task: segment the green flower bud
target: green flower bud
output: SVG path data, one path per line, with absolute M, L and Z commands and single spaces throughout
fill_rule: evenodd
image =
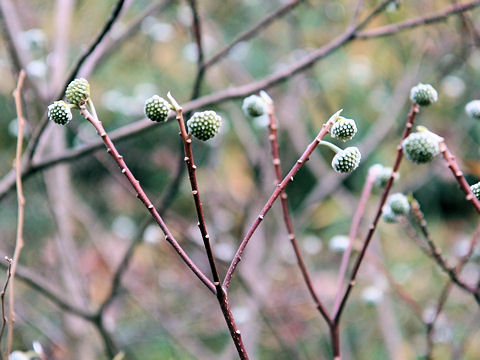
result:
M 351 172 L 356 169 L 359 165 L 361 158 L 361 153 L 357 147 L 348 147 L 343 150 L 338 152 L 334 157 L 331 164 L 333 168 L 336 172 L 343 173 L 347 173 Z
M 72 115 L 71 110 L 69 105 L 62 100 L 56 101 L 52 104 L 48 106 L 48 118 L 54 122 L 61 125 L 65 125 L 72 120 Z
M 266 112 L 266 108 L 267 104 L 263 98 L 257 95 L 253 95 L 249 96 L 243 100 L 242 109 L 245 115 L 248 116 L 253 117 L 257 117 L 261 116 Z
M 345 118 L 343 116 L 339 116 L 338 118 L 332 126 L 330 130 L 330 133 L 333 138 L 338 138 L 345 141 L 352 139 L 357 132 L 356 124 L 354 120 Z
M 398 218 L 397 216 L 392 210 L 389 206 L 384 206 L 384 208 L 382 210 L 382 219 L 387 223 L 394 223 L 398 222 Z
M 409 135 L 402 143 L 403 150 L 407 158 L 413 162 L 419 164 L 430 162 L 433 158 L 438 155 L 440 151 L 439 146 L 439 140 L 437 136 L 429 132 L 417 132 Z
M 90 99 L 90 86 L 87 80 L 83 78 L 79 78 L 72 81 L 68 86 L 65 93 L 67 101 L 72 104 L 78 107 L 86 102 Z
M 188 129 L 190 133 L 198 139 L 204 141 L 208 140 L 216 135 L 219 131 L 221 124 L 221 116 L 217 115 L 215 111 L 206 111 L 202 112 L 196 112 L 187 122 Z
M 146 117 L 153 121 L 158 122 L 163 122 L 167 120 L 168 116 L 171 106 L 169 102 L 157 95 L 155 95 L 145 101 L 144 110 Z
M 480 182 L 479 182 L 475 184 L 471 186 L 470 187 L 470 188 L 478 200 L 480 200 Z
M 412 102 L 421 106 L 427 106 L 434 103 L 438 100 L 438 94 L 436 90 L 429 84 L 424 84 L 420 83 L 411 89 L 410 94 L 410 98 Z
M 473 100 L 466 104 L 465 109 L 466 112 L 468 116 L 474 119 L 479 120 L 480 120 L 480 100 Z
M 410 206 L 409 202 L 407 198 L 404 194 L 399 193 L 395 193 L 395 194 L 390 195 L 388 199 L 387 200 L 387 204 L 388 206 L 395 215 L 403 215 L 403 216 L 408 214 L 410 210 Z

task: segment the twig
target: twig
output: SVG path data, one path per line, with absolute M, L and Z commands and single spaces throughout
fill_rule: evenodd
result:
M 461 189 L 466 196 L 466 200 L 471 201 L 478 213 L 480 214 L 480 202 L 473 193 L 464 176 L 455 158 L 451 152 L 448 148 L 444 140 L 442 139 L 439 144 L 440 150 L 446 162 L 448 167 L 451 171 L 455 177 Z
M 291 181 L 293 181 L 294 176 L 302 167 L 323 138 L 328 132 L 336 119 L 340 111 L 335 114 L 323 125 L 321 130 L 311 144 L 307 147 L 305 151 L 283 180 L 278 184 L 275 190 L 266 203 L 258 216 L 247 232 L 238 249 L 231 263 L 223 283 L 224 288 L 228 288 L 229 285 L 234 272 L 238 264 L 241 260 L 241 257 L 245 248 L 253 234 L 263 220 L 275 201 L 280 195 Z M 328 319 L 329 317 L 325 310 L 324 317 Z
M 354 39 L 359 38 L 359 34 L 366 34 L 365 32 L 357 33 L 355 28 L 352 28 L 315 51 L 287 67 L 261 79 L 242 86 L 233 87 L 207 95 L 190 102 L 183 104 L 183 108 L 186 113 L 194 109 L 216 104 L 229 100 L 242 98 L 250 94 L 276 85 L 311 67 L 318 61 L 333 53 L 333 52 Z M 102 141 L 97 141 L 87 145 L 83 145 L 37 162 L 25 164 L 22 168 L 22 177 L 27 178 L 36 172 L 58 164 L 85 156 L 102 147 Z M 150 120 L 145 119 L 122 127 L 111 132 L 111 139 L 115 141 L 129 138 L 145 132 L 158 124 L 153 124 Z M 5 196 L 15 185 L 15 177 L 13 172 L 9 172 L 0 182 L 0 200 L 2 200 Z M 31 149 L 35 147 L 38 141 L 40 125 L 29 143 L 29 153 L 33 153 Z M 474 7 L 478 6 L 480 0 L 470 3 L 470 7 L 463 8 L 455 12 L 451 12 L 447 16 L 463 11 L 467 11 Z M 392 31 L 387 34 L 382 34 L 367 36 L 370 38 L 394 34 L 396 32 Z M 431 19 L 430 23 L 438 22 L 443 20 L 443 18 Z M 46 125 L 46 118 L 41 121 Z
M 7 322 L 7 318 L 5 310 L 5 295 L 8 287 L 9 281 L 12 275 L 11 270 L 12 263 L 12 259 L 5 257 L 5 261 L 6 260 L 8 264 L 7 269 L 7 275 L 5 283 L 1 293 L 0 294 L 1 307 L 2 319 L 2 325 L 0 331 L 0 359 L 3 359 L 3 355 L 1 347 L 1 343 L 2 341 L 3 335 Z
M 17 193 L 18 211 L 17 228 L 15 248 L 11 266 L 11 279 L 9 287 L 9 317 L 7 341 L 7 354 L 11 353 L 13 338 L 13 330 L 15 319 L 14 300 L 15 302 L 14 289 L 15 274 L 20 254 L 24 244 L 23 236 L 24 214 L 25 200 L 24 196 L 20 169 L 21 161 L 21 157 L 23 146 L 23 137 L 25 124 L 25 120 L 22 109 L 22 99 L 21 94 L 22 88 L 25 78 L 25 71 L 22 70 L 19 75 L 16 89 L 15 89 L 13 94 L 15 101 L 17 115 L 18 125 L 17 139 L 16 156 L 14 165 L 16 172 L 16 181 Z
M 206 68 L 204 66 L 204 52 L 202 42 L 202 26 L 197 6 L 197 0 L 188 0 L 189 5 L 192 13 L 192 29 L 195 41 L 197 52 L 197 74 L 194 82 L 191 99 L 195 99 L 198 96 L 201 90 L 201 85 Z
M 213 278 L 213 284 L 215 285 L 217 298 L 223 314 L 236 348 L 241 359 L 248 360 L 248 356 L 244 346 L 240 331 L 237 328 L 230 307 L 228 298 L 225 289 L 222 287 L 210 241 L 210 238 L 206 226 L 203 209 L 196 177 L 196 166 L 194 162 L 192 147 L 192 140 L 186 129 L 183 117 L 183 109 L 177 102 L 169 92 L 167 96 L 176 111 L 176 118 L 178 122 L 180 130 L 180 136 L 184 145 L 185 156 L 184 160 L 188 171 L 190 183 L 198 220 L 197 224 L 200 230 Z
M 82 54 L 76 62 L 65 83 L 63 88 L 56 98 L 62 98 L 69 83 L 74 80 L 83 64 L 94 51 L 96 48 L 105 38 L 118 18 L 125 3 L 125 0 L 118 0 L 105 24 L 100 32 L 91 44 Z M 38 145 L 40 138 L 44 131 L 48 123 L 48 119 L 45 115 L 34 131 L 26 152 L 29 159 L 32 159 Z
M 412 198 L 411 202 L 411 208 L 414 219 L 418 225 L 422 234 L 424 237 L 431 251 L 432 257 L 441 268 L 449 276 L 450 280 L 456 284 L 461 288 L 465 290 L 473 295 L 477 303 L 480 305 L 480 296 L 474 287 L 470 286 L 459 278 L 456 267 L 449 266 L 445 259 L 441 256 L 441 251 L 436 245 L 432 239 L 428 230 L 426 221 L 420 207 L 419 202 Z
M 150 213 L 165 234 L 165 240 L 170 243 L 177 253 L 192 271 L 209 289 L 212 293 L 216 294 L 215 286 L 193 262 L 173 236 L 155 207 L 145 193 L 139 182 L 130 171 L 125 162 L 106 132 L 100 120 L 94 118 L 92 114 L 86 109 L 85 105 L 81 105 L 80 110 L 81 114 L 94 126 L 105 144 L 108 152 L 119 166 L 122 172 L 127 178 L 137 193 L 137 196 L 147 208 Z
M 321 301 L 315 289 L 310 275 L 307 269 L 296 238 L 292 221 L 288 206 L 287 195 L 285 191 L 282 191 L 280 198 L 285 226 L 297 260 L 298 265 L 305 283 L 316 307 L 319 311 L 327 323 L 331 323 L 327 311 L 324 305 Z M 274 103 L 268 95 L 264 96 L 268 102 L 268 108 L 267 112 L 269 117 L 269 137 L 271 148 L 272 161 L 278 186 L 282 180 L 282 176 L 281 161 L 279 155 L 279 148 L 277 136 L 277 131 L 278 127 L 275 114 Z
M 304 0 L 290 0 L 278 9 L 268 15 L 258 23 L 249 29 L 238 36 L 230 43 L 218 51 L 208 59 L 204 62 L 203 66 L 205 69 L 210 67 L 226 56 L 239 42 L 245 41 L 255 36 L 260 31 L 270 25 L 274 21 L 279 19 L 290 11 L 294 8 Z
M 480 0 L 476 0 L 464 4 L 452 5 L 432 14 L 418 17 L 394 24 L 379 27 L 369 30 L 358 32 L 355 36 L 358 38 L 363 39 L 381 37 L 400 32 L 407 29 L 411 29 L 420 26 L 427 25 L 443 21 L 447 19 L 451 15 L 464 12 L 472 9 L 480 5 Z
M 338 277 L 337 290 L 334 305 L 334 313 L 336 313 L 340 305 L 344 281 L 346 276 L 348 265 L 351 253 L 361 220 L 364 214 L 367 201 L 370 196 L 377 174 L 374 168 L 370 168 L 362 192 L 359 203 L 353 218 L 349 234 L 349 245 L 343 254 Z

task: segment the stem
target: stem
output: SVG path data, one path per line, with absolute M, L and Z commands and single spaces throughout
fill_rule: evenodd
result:
M 21 98 L 21 92 L 25 77 L 25 71 L 22 70 L 19 75 L 17 86 L 14 92 L 15 101 L 18 123 L 18 130 L 17 139 L 16 156 L 14 165 L 16 177 L 18 212 L 16 240 L 14 253 L 11 265 L 11 279 L 9 287 L 9 316 L 7 342 L 7 356 L 11 353 L 13 338 L 13 330 L 15 319 L 15 315 L 14 302 L 15 298 L 14 293 L 14 286 L 15 274 L 20 254 L 24 245 L 23 232 L 25 199 L 23 193 L 23 189 L 21 173 L 21 157 L 23 145 L 23 133 L 25 125 L 25 120 L 22 109 Z
M 223 283 L 224 288 L 228 288 L 234 272 L 238 264 L 241 260 L 241 257 L 245 248 L 255 231 L 263 220 L 275 201 L 290 182 L 294 180 L 294 175 L 298 172 L 318 145 L 325 135 L 326 135 L 337 118 L 341 110 L 340 110 L 329 119 L 326 123 L 322 125 L 322 129 L 312 143 L 307 147 L 305 151 L 280 184 L 278 184 L 275 190 L 272 194 L 256 219 L 247 232 L 238 249 L 230 265 Z
M 339 323 L 343 310 L 353 287 L 355 285 L 356 277 L 365 256 L 366 251 L 375 231 L 383 211 L 382 209 L 385 203 L 394 181 L 396 175 L 400 166 L 403 156 L 403 151 L 400 143 L 397 147 L 397 154 L 390 178 L 387 183 L 378 206 L 376 214 L 367 234 L 361 250 L 354 264 L 348 285 L 338 308 L 334 315 L 334 323 Z M 415 118 L 419 111 L 419 106 L 416 104 L 412 104 L 407 120 L 402 137 L 402 141 L 409 135 L 412 129 Z
M 198 220 L 198 224 L 202 237 L 212 274 L 218 301 L 226 322 L 231 336 L 241 360 L 248 358 L 240 332 L 237 328 L 231 311 L 227 295 L 225 290 L 220 283 L 220 279 L 210 241 L 210 238 L 206 226 L 202 203 L 200 197 L 196 175 L 196 166 L 194 162 L 192 147 L 192 140 L 186 130 L 185 123 L 183 117 L 183 109 L 169 92 L 167 96 L 176 111 L 176 118 L 179 124 L 180 133 L 184 146 L 185 156 L 184 160 L 187 167 L 192 193 L 194 199 Z
M 425 218 L 423 213 L 418 202 L 414 198 L 411 202 L 411 208 L 413 216 L 417 224 L 418 224 L 423 235 L 431 252 L 432 257 L 442 269 L 447 273 L 451 280 L 461 288 L 472 294 L 479 305 L 480 305 L 480 297 L 476 289 L 462 281 L 459 277 L 457 271 L 457 266 L 451 267 L 441 255 L 441 250 L 435 244 L 429 232 Z
M 341 360 L 341 350 L 340 346 L 339 327 L 339 323 L 335 323 L 330 326 L 330 334 L 332 346 L 333 355 L 333 359 L 336 360 Z
M 357 235 L 360 222 L 364 214 L 367 201 L 370 195 L 377 175 L 372 167 L 369 171 L 366 181 L 363 188 L 360 200 L 352 221 L 349 234 L 349 246 L 343 254 L 338 278 L 337 289 L 334 305 L 334 314 L 338 311 L 340 304 L 343 286 L 347 271 L 349 261 L 352 249 L 353 249 L 354 241 Z
M 215 294 L 216 290 L 214 285 L 194 263 L 189 257 L 174 237 L 166 225 L 156 209 L 144 191 L 139 182 L 134 176 L 119 153 L 106 132 L 101 122 L 98 118 L 94 118 L 92 114 L 86 109 L 85 105 L 81 105 L 80 110 L 81 114 L 94 126 L 107 148 L 107 151 L 118 165 L 136 192 L 139 199 L 146 207 L 165 235 L 165 240 L 170 243 L 177 253 L 192 271 L 204 284 L 211 292 Z
M 330 324 L 331 320 L 326 308 L 320 300 L 318 294 L 314 288 L 313 283 L 302 256 L 298 244 L 294 231 L 293 225 L 288 207 L 287 195 L 285 191 L 282 191 L 280 199 L 281 202 L 284 221 L 292 247 L 294 251 L 297 261 L 299 267 L 305 283 L 312 298 L 317 308 L 327 323 Z M 279 155 L 279 148 L 277 134 L 277 123 L 275 115 L 273 102 L 266 92 L 264 97 L 262 93 L 263 98 L 267 100 L 268 104 L 268 113 L 270 121 L 269 126 L 269 138 L 271 145 L 271 151 L 273 167 L 274 167 L 277 185 L 281 182 L 282 178 L 281 161 Z
M 341 149 L 341 148 L 327 141 L 322 141 L 324 140 L 320 141 L 319 145 L 323 145 L 326 146 L 336 153 L 336 154 L 344 150 Z
M 3 336 L 4 331 L 7 323 L 7 318 L 5 310 L 5 295 L 8 287 L 9 281 L 12 275 L 11 270 L 12 263 L 12 259 L 5 257 L 5 261 L 6 260 L 8 264 L 7 271 L 7 275 L 5 283 L 1 293 L 0 294 L 1 309 L 2 317 L 2 323 L 0 331 L 0 359 L 3 359 L 3 356 L 1 348 L 1 344 Z
M 480 213 L 480 202 L 473 193 L 462 172 L 453 154 L 451 153 L 443 139 L 439 143 L 440 150 L 449 168 L 455 177 L 460 186 L 460 187 L 466 196 L 466 200 L 471 201 L 478 213 Z

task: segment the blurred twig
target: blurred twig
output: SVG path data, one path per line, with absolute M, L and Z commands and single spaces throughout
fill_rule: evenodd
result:
M 7 354 L 11 353 L 13 338 L 13 330 L 15 319 L 14 300 L 15 302 L 14 291 L 14 286 L 15 274 L 21 251 L 24 245 L 23 233 L 25 200 L 23 192 L 22 179 L 20 170 L 21 158 L 23 147 L 23 141 L 25 122 L 22 109 L 22 100 L 21 93 L 25 78 L 25 72 L 22 70 L 19 75 L 16 89 L 13 94 L 15 101 L 17 115 L 18 125 L 17 140 L 16 155 L 14 167 L 16 172 L 16 183 L 17 193 L 18 211 L 17 228 L 15 248 L 11 266 L 11 279 L 9 287 L 9 317 L 7 343 Z
M 12 273 L 11 274 L 12 259 L 5 257 L 6 262 L 8 263 L 7 270 L 7 275 L 5 283 L 3 288 L 0 294 L 1 310 L 2 319 L 2 323 L 0 331 L 0 359 L 3 359 L 3 352 L 1 346 L 3 335 L 7 322 L 7 318 L 5 310 L 5 296 Z

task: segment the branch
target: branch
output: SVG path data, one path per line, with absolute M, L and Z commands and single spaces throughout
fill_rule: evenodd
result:
M 466 200 L 471 201 L 478 213 L 480 214 L 480 201 L 476 197 L 472 191 L 463 174 L 463 173 L 459 167 L 457 162 L 455 158 L 448 148 L 444 140 L 442 139 L 439 144 L 440 150 L 444 159 L 446 162 L 448 167 L 451 171 L 455 177 L 461 189 L 466 196 Z
M 322 139 L 329 131 L 340 111 L 335 114 L 323 125 L 321 130 L 312 143 L 307 147 L 305 151 L 283 180 L 277 186 L 275 190 L 266 203 L 258 216 L 247 232 L 238 249 L 231 263 L 223 283 L 224 288 L 228 288 L 229 285 L 234 272 L 238 264 L 241 260 L 242 255 L 245 248 L 253 234 L 263 220 L 275 201 L 291 181 L 293 181 L 295 175 L 309 158 L 311 154 L 319 144 Z
M 364 258 L 366 251 L 375 231 L 383 211 L 382 209 L 385 203 L 394 181 L 396 175 L 400 166 L 403 156 L 403 151 L 400 143 L 397 148 L 397 154 L 390 178 L 385 188 L 378 206 L 376 214 L 367 234 L 361 250 L 355 261 L 347 288 L 343 296 L 339 306 L 334 315 L 334 322 L 338 325 L 343 310 L 348 299 L 349 295 L 355 284 L 356 278 L 361 264 Z M 419 110 L 419 106 L 413 103 L 407 119 L 402 138 L 402 142 L 410 133 L 416 116 Z
M 342 291 L 350 257 L 361 220 L 364 214 L 367 201 L 371 194 L 372 189 L 377 175 L 374 168 L 370 168 L 362 192 L 359 203 L 353 218 L 349 234 L 349 244 L 346 250 L 343 254 L 339 272 L 337 287 L 337 291 L 334 303 L 334 314 L 338 311 L 342 297 Z
M 294 251 L 297 261 L 299 267 L 305 283 L 312 298 L 317 308 L 327 323 L 330 324 L 331 320 L 327 310 L 321 301 L 313 285 L 313 282 L 307 269 L 296 238 L 288 206 L 287 195 L 285 191 L 282 191 L 280 198 L 284 221 L 290 241 Z M 279 155 L 279 148 L 277 136 L 277 123 L 275 114 L 273 101 L 267 96 L 269 100 L 268 108 L 269 124 L 269 138 L 271 146 L 272 163 L 275 171 L 276 181 L 276 185 L 278 186 L 282 180 L 282 176 L 281 161 Z
M 5 261 L 6 260 L 8 264 L 7 269 L 7 275 L 5 283 L 1 293 L 0 294 L 1 309 L 2 317 L 2 323 L 0 331 L 0 359 L 3 359 L 3 356 L 1 348 L 1 344 L 3 336 L 4 331 L 7 323 L 7 318 L 5 310 L 5 295 L 8 287 L 9 281 L 12 275 L 11 270 L 12 263 L 12 259 L 5 257 Z
M 238 36 L 229 44 L 225 46 L 217 52 L 204 62 L 203 66 L 204 70 L 210 67 L 228 55 L 229 52 L 239 43 L 247 40 L 255 36 L 262 30 L 270 25 L 274 21 L 279 19 L 290 11 L 294 8 L 304 0 L 290 0 L 281 7 L 268 15 L 258 23 L 249 29 Z
M 24 244 L 23 236 L 24 216 L 25 198 L 24 198 L 21 174 L 20 170 L 21 162 L 21 157 L 23 146 L 23 141 L 25 122 L 22 109 L 22 100 L 21 93 L 25 78 L 25 71 L 22 70 L 19 75 L 16 89 L 15 89 L 13 94 L 15 101 L 17 115 L 18 125 L 16 156 L 14 165 L 16 176 L 17 199 L 18 207 L 18 212 L 16 240 L 14 253 L 11 264 L 11 278 L 9 290 L 9 317 L 7 341 L 7 354 L 11 353 L 13 338 L 13 328 L 15 320 L 15 316 L 14 303 L 15 299 L 14 294 L 14 286 L 15 274 L 20 254 Z
M 118 152 L 115 146 L 103 127 L 101 121 L 94 117 L 90 113 L 86 108 L 84 104 L 80 108 L 81 114 L 95 127 L 99 135 L 107 148 L 107 152 L 109 153 L 120 168 L 122 173 L 126 176 L 132 186 L 137 193 L 137 196 L 147 208 L 156 222 L 165 234 L 165 240 L 170 243 L 177 253 L 192 271 L 204 284 L 212 293 L 216 293 L 215 287 L 212 283 L 197 266 L 196 266 L 173 236 L 156 209 L 144 191 L 139 182 L 130 171 L 123 158 Z
M 467 3 L 449 6 L 444 9 L 429 15 L 422 16 L 394 24 L 378 27 L 374 29 L 362 31 L 356 34 L 356 38 L 362 39 L 375 38 L 390 35 L 409 29 L 425 25 L 428 25 L 444 21 L 451 15 L 465 12 L 479 6 L 480 4 L 480 0 L 476 0 Z

